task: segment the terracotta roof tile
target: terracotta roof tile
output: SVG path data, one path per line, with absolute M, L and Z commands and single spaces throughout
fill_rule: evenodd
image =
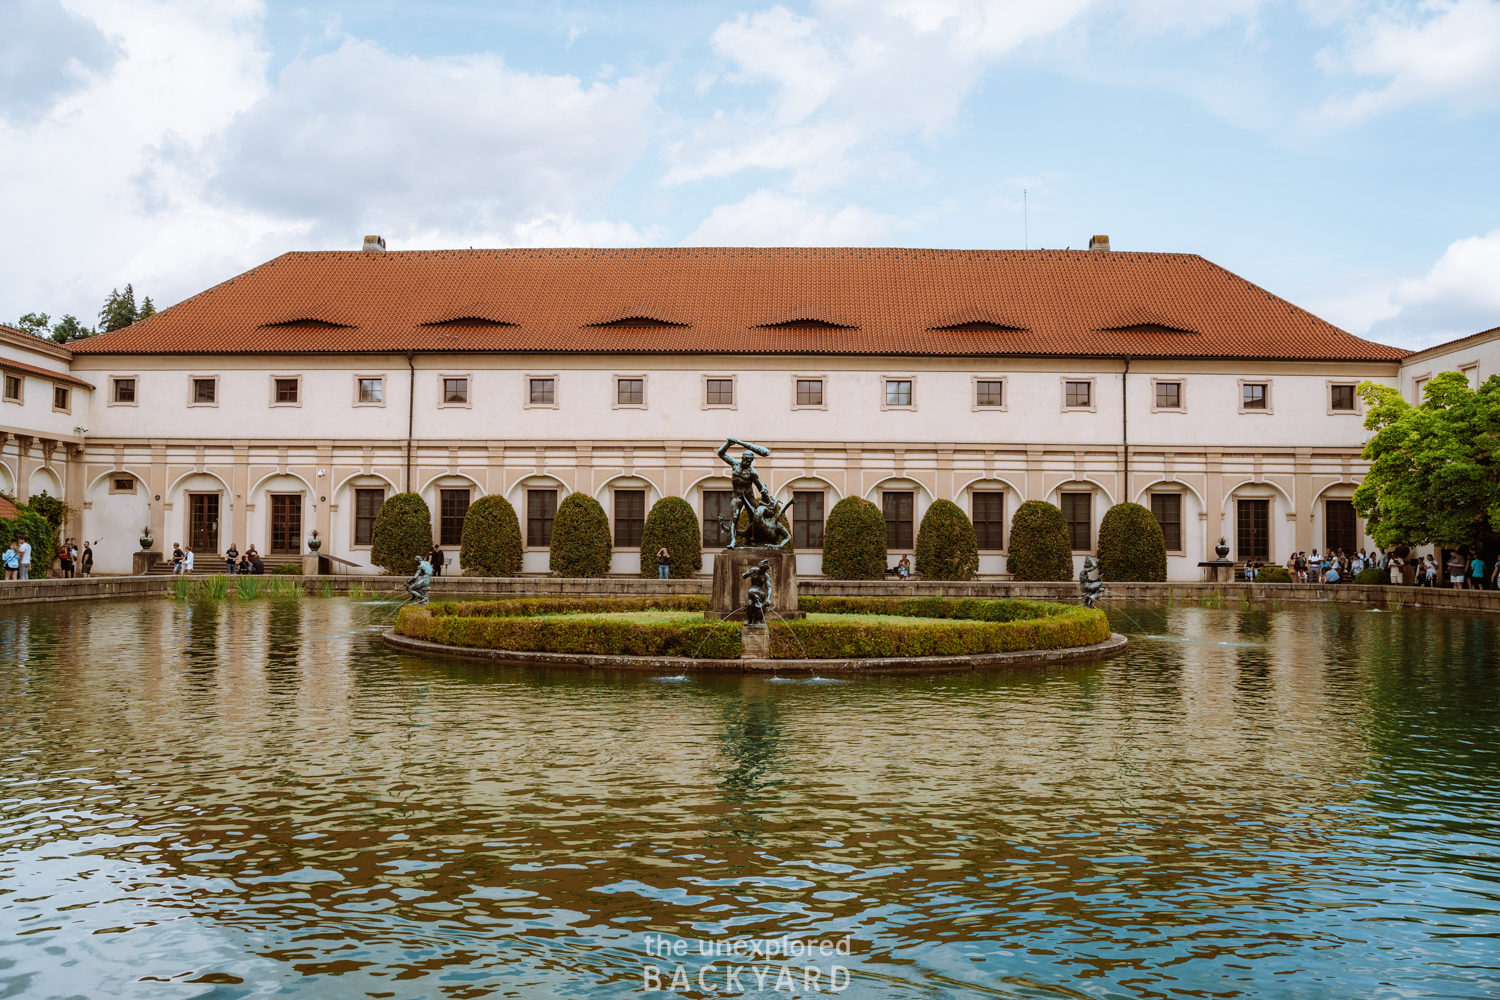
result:
M 0 519 L 13 520 L 20 516 L 20 511 L 13 503 L 4 497 L 0 495 Z
M 1407 351 L 1361 340 L 1196 255 L 1089 251 L 980 251 L 858 248 L 667 248 L 288 253 L 121 331 L 78 342 L 74 353 L 271 353 L 429 351 L 1109 356 L 1398 361 Z M 605 319 L 644 315 L 686 326 L 596 326 Z M 436 319 L 475 316 L 516 325 L 426 326 Z M 830 321 L 853 328 L 769 327 L 788 318 Z M 1018 327 L 1014 330 L 946 329 L 956 321 Z M 293 320 L 312 320 L 341 326 L 267 327 Z
M 8 358 L 0 357 L 0 369 L 23 372 L 27 374 L 58 383 L 88 389 L 94 389 L 93 384 L 68 374 L 62 373 L 48 369 L 18 362 Z

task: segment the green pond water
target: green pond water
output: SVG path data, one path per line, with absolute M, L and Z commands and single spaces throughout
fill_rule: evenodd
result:
M 1133 608 L 1111 615 L 1132 646 L 1114 660 L 1041 669 L 842 680 L 729 675 L 671 677 L 485 665 L 396 655 L 378 641 L 392 606 L 337 599 L 186 603 L 164 600 L 0 608 L 0 997 L 664 997 L 676 973 L 681 995 L 904 997 L 1480 997 L 1500 994 L 1500 620 L 1410 610 Z

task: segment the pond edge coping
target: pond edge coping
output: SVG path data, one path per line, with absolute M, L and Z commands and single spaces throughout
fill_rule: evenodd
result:
M 1108 640 L 1087 646 L 950 656 L 757 660 L 535 652 L 449 645 L 398 635 L 392 627 L 380 633 L 386 646 L 409 653 L 505 662 L 532 663 L 543 665 L 663 671 L 706 671 L 752 673 L 861 673 L 970 670 L 997 667 L 1023 666 L 1105 658 L 1124 652 L 1128 640 L 1124 635 L 1113 632 Z

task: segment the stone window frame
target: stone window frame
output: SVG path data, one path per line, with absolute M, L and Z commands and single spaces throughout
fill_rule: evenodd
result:
M 1176 495 L 1179 499 L 1179 541 L 1180 545 L 1177 549 L 1169 548 L 1165 549 L 1167 556 L 1186 556 L 1188 537 L 1187 523 L 1185 517 L 1187 506 L 1184 501 L 1188 491 L 1184 488 L 1172 488 L 1168 485 L 1161 488 L 1150 488 L 1147 493 L 1147 510 L 1151 512 L 1151 498 L 1157 495 Z
M 1456 370 L 1467 378 L 1472 391 L 1477 391 L 1482 383 L 1480 377 L 1480 360 L 1475 360 L 1455 366 Z
M 0 382 L 0 398 L 5 402 L 12 403 L 24 406 L 25 394 L 26 372 L 0 367 L 0 379 L 13 378 L 17 379 L 18 394 L 13 397 L 4 393 L 3 382 Z
M 1182 377 L 1159 377 L 1153 376 L 1150 380 L 1150 413 L 1186 413 L 1186 379 Z M 1156 390 L 1158 383 L 1169 383 L 1178 385 L 1178 405 L 1174 407 L 1163 407 L 1157 405 L 1157 394 Z
M 133 473 L 121 470 L 108 473 L 109 484 L 108 495 L 138 495 L 141 479 Z M 131 490 L 123 490 L 117 489 L 117 480 L 129 476 L 133 484 Z
M 1363 416 L 1364 408 L 1357 389 L 1360 380 L 1344 379 L 1326 379 L 1325 384 L 1325 404 L 1328 416 Z M 1337 409 L 1333 408 L 1332 387 L 1337 386 L 1351 386 L 1356 388 L 1353 396 L 1354 406 L 1349 409 Z
M 523 374 L 523 409 L 560 409 L 560 373 L 554 372 L 528 372 Z M 532 402 L 532 381 L 537 379 L 550 379 L 553 384 L 553 402 L 549 403 Z
M 208 407 L 215 408 L 219 406 L 220 392 L 220 377 L 216 374 L 189 374 L 187 382 L 187 399 L 186 406 L 191 407 Z M 196 402 L 197 382 L 200 380 L 211 380 L 214 385 L 213 394 L 214 398 L 212 402 Z
M 740 397 L 738 389 L 738 374 L 718 374 L 700 373 L 700 409 L 707 410 L 737 410 Z M 732 400 L 729 404 L 721 403 L 709 403 L 707 396 L 709 380 L 720 381 L 727 380 L 731 382 L 731 394 Z
M 982 554 L 1008 556 L 1008 544 L 1010 540 L 1010 524 L 1004 515 L 1009 514 L 1013 515 L 1009 485 L 995 479 L 983 479 L 969 484 L 965 489 L 968 501 L 968 514 L 972 523 L 976 513 L 975 493 L 998 494 L 1002 496 L 1002 516 L 1001 525 L 1002 545 L 999 549 L 980 547 L 977 551 Z
M 970 396 L 971 412 L 1008 412 L 1011 395 L 1008 383 L 1008 376 L 1004 375 L 984 374 L 971 374 L 971 391 Z M 1002 401 L 1000 405 L 985 404 L 981 405 L 978 401 L 978 383 L 983 382 L 997 382 L 1001 382 L 1001 397 Z
M 1412 400 L 1413 405 L 1420 405 L 1423 400 L 1423 392 L 1433 376 L 1433 371 L 1430 369 L 1422 374 L 1412 376 L 1413 399 Z
M 51 407 L 53 413 L 71 414 L 74 387 L 55 381 L 51 383 Z M 60 408 L 57 404 L 57 396 L 60 390 L 64 395 L 65 405 Z
M 304 397 L 303 386 L 303 378 L 301 374 L 272 374 L 269 378 L 269 406 L 276 408 L 300 408 Z M 295 380 L 297 384 L 297 398 L 295 402 L 286 402 L 278 401 L 278 381 Z
M 1245 415 L 1272 415 L 1274 411 L 1274 380 L 1269 378 L 1248 378 L 1242 377 L 1237 380 L 1237 405 L 1238 413 Z M 1245 407 L 1244 388 L 1248 385 L 1260 385 L 1265 387 L 1264 399 L 1266 404 L 1264 408 Z
M 1072 532 L 1069 526 L 1070 555 L 1094 555 L 1098 545 L 1098 534 L 1101 516 L 1099 499 L 1100 493 L 1097 488 L 1086 488 L 1075 480 L 1061 486 L 1057 489 L 1058 509 L 1064 509 L 1062 499 L 1064 494 L 1073 495 L 1084 495 L 1089 497 L 1089 510 L 1087 523 L 1089 534 L 1089 545 L 1081 549 L 1072 548 Z M 1064 516 L 1066 520 L 1066 510 Z
M 828 404 L 830 383 L 826 373 L 793 373 L 789 381 L 791 410 L 828 410 Z M 798 381 L 820 381 L 822 386 L 821 403 L 815 404 L 801 404 L 797 402 Z
M 1096 376 L 1060 375 L 1059 379 L 1060 395 L 1060 412 L 1066 413 L 1075 412 L 1084 412 L 1093 413 L 1098 411 L 1098 380 Z M 1068 406 L 1067 401 L 1067 387 L 1069 383 L 1078 383 L 1084 382 L 1089 384 L 1089 406 Z
M 615 373 L 611 375 L 611 409 L 634 409 L 645 410 L 649 408 L 650 393 L 648 373 L 630 373 Z M 620 403 L 619 398 L 619 382 L 623 380 L 638 380 L 642 382 L 641 403 Z
M 352 389 L 351 406 L 358 407 L 382 408 L 387 405 L 389 382 L 387 373 L 357 372 L 352 375 L 351 385 Z M 375 402 L 361 401 L 360 395 L 361 389 L 361 380 L 378 379 L 381 383 L 381 401 Z
M 893 374 L 883 374 L 880 379 L 879 394 L 881 411 L 902 411 L 915 412 L 918 408 L 919 393 L 918 376 L 914 373 L 897 373 Z M 910 404 L 892 404 L 887 402 L 888 394 L 888 384 L 892 381 L 906 381 L 910 383 Z
M 106 406 L 138 406 L 141 393 L 141 377 L 137 374 L 112 373 L 108 377 L 108 393 L 106 401 Z M 118 401 L 118 385 L 119 381 L 130 381 L 133 385 L 133 399 L 128 401 Z M 272 397 L 274 400 L 274 381 L 272 387 Z
M 437 408 L 472 409 L 475 393 L 475 387 L 473 375 L 469 372 L 448 371 L 436 373 Z M 451 379 L 463 379 L 465 383 L 465 401 L 461 403 L 446 401 L 447 390 L 446 382 Z
M 358 522 L 358 490 L 380 490 L 384 493 L 383 501 L 394 495 L 394 485 L 384 481 L 378 484 L 369 482 L 358 482 L 362 479 L 379 477 L 361 474 L 345 485 L 348 495 L 349 515 L 347 519 L 348 525 L 348 546 L 350 551 L 370 551 L 373 547 L 373 534 L 371 543 L 360 544 L 356 541 Z M 377 404 L 363 404 L 371 407 Z M 331 511 L 337 508 L 330 506 Z

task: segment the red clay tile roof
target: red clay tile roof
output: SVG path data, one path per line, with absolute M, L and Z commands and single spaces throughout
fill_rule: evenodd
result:
M 58 383 L 88 389 L 94 389 L 93 384 L 64 373 L 22 363 L 0 356 L 0 369 L 23 372 L 27 374 Z
M 428 351 L 1100 356 L 1396 361 L 1409 351 L 1361 340 L 1196 255 L 1089 251 L 977 251 L 858 248 L 669 248 L 287 253 L 128 328 L 71 345 L 75 353 L 274 353 Z M 850 328 L 771 327 L 790 319 L 822 320 Z M 655 318 L 682 326 L 596 325 L 635 317 Z M 992 323 L 1021 329 L 940 330 L 964 322 Z M 487 325 L 424 325 L 466 317 L 488 319 Z
M 4 497 L 0 495 L 0 519 L 13 520 L 20 516 L 20 511 L 13 503 Z

